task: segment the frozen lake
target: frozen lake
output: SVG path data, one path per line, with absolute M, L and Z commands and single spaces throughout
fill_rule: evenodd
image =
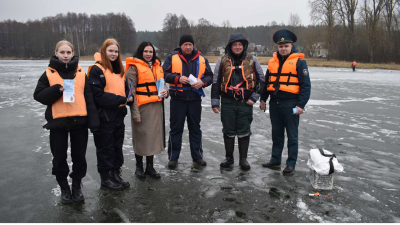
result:
M 0 61 L 0 112 L 1 140 L 0 151 L 0 194 L 2 202 L 0 209 L 0 222 L 270 222 L 400 222 L 400 150 L 400 71 L 359 69 L 354 73 L 348 68 L 309 68 L 312 84 L 311 99 L 307 106 L 307 113 L 301 116 L 299 131 L 299 157 L 294 175 L 284 176 L 281 171 L 264 168 L 260 165 L 268 161 L 271 153 L 271 128 L 268 111 L 262 112 L 255 104 L 248 161 L 252 167 L 250 171 L 244 172 L 239 169 L 237 145 L 235 151 L 235 166 L 233 170 L 220 170 L 219 164 L 224 158 L 224 152 L 220 116 L 211 111 L 210 88 L 206 88 L 206 96 L 203 100 L 202 123 L 204 157 L 208 164 L 204 169 L 192 168 L 186 126 L 178 169 L 171 170 L 166 167 L 168 161 L 166 150 L 155 157 L 155 167 L 162 176 L 161 180 L 149 179 L 139 180 L 134 177 L 135 163 L 131 140 L 130 114 L 125 118 L 126 132 L 124 146 L 125 163 L 123 169 L 123 177 L 132 184 L 130 188 L 120 192 L 115 192 L 100 190 L 100 178 L 97 172 L 93 138 L 90 133 L 87 155 L 88 172 L 83 181 L 83 191 L 86 199 L 84 204 L 62 205 L 59 200 L 60 191 L 51 172 L 51 155 L 49 145 L 49 132 L 43 129 L 45 106 L 33 100 L 33 93 L 38 79 L 47 67 L 49 61 Z M 334 190 L 320 192 L 334 197 L 309 197 L 308 193 L 316 193 L 310 184 L 308 176 L 309 170 L 307 166 L 308 151 L 313 148 L 322 148 L 333 151 L 344 168 L 344 173 L 334 173 Z M 169 131 L 169 100 L 166 100 L 166 130 Z M 85 70 L 95 62 L 86 61 L 80 64 Z M 285 148 L 283 160 L 287 159 L 287 152 Z

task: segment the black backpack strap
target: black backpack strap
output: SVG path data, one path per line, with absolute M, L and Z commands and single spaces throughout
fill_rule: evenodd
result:
M 323 150 L 321 149 L 319 149 L 321 155 L 325 156 L 326 157 L 330 157 L 330 161 L 329 162 L 330 166 L 329 175 L 333 173 L 334 173 L 333 158 L 338 158 L 334 155 L 336 154 L 328 155 L 330 154 L 325 154 Z

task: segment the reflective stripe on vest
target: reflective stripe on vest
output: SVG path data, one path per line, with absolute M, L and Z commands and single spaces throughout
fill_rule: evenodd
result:
M 172 67 L 171 72 L 179 74 L 181 77 L 183 74 L 183 63 L 180 58 L 179 54 L 174 54 L 172 57 Z M 197 78 L 200 79 L 204 76 L 205 70 L 206 69 L 205 58 L 202 56 L 200 54 L 196 60 L 197 69 L 196 70 L 197 74 Z M 170 84 L 170 89 L 181 91 L 186 90 L 181 83 L 180 83 L 176 85 L 174 84 Z M 196 75 L 194 74 L 192 75 L 196 77 Z M 194 92 L 194 88 L 189 90 L 193 90 Z
M 243 79 L 246 85 L 246 90 L 249 90 L 254 91 L 255 86 L 257 77 L 256 79 L 254 68 L 255 66 L 254 61 L 251 54 L 247 54 L 240 67 L 242 74 Z M 236 67 L 232 65 L 232 60 L 228 56 L 224 56 L 221 60 L 222 75 L 223 79 L 221 83 L 221 91 L 225 92 L 226 94 L 228 86 L 229 82 L 231 79 L 232 72 L 235 68 Z
M 85 73 L 83 69 L 79 65 L 77 68 L 76 75 L 74 79 L 74 89 L 75 103 L 63 103 L 63 97 L 59 98 L 56 102 L 52 104 L 52 115 L 53 119 L 68 117 L 77 116 L 87 116 L 87 112 L 85 99 L 84 95 L 85 79 Z M 57 71 L 50 67 L 46 71 L 46 75 L 49 81 L 50 86 L 54 85 L 59 84 L 63 87 L 63 80 Z
M 95 53 L 94 58 L 96 62 L 96 64 L 92 66 L 89 67 L 88 74 L 89 76 L 90 70 L 91 70 L 93 66 L 97 66 L 98 67 L 102 70 L 105 77 L 106 82 L 106 86 L 104 88 L 104 92 L 111 93 L 121 96 L 126 97 L 125 90 L 125 80 L 126 76 L 125 72 L 122 78 L 120 74 L 118 74 L 112 73 L 109 69 L 105 70 L 103 66 L 99 63 L 101 63 L 101 56 L 99 52 Z M 121 104 L 120 107 L 127 105 L 125 104 Z M 120 69 L 123 70 L 123 68 Z
M 142 60 L 135 58 L 130 57 L 126 59 L 126 68 L 125 75 L 127 70 L 128 70 L 130 66 L 135 66 L 137 70 L 138 74 L 138 78 L 136 90 L 136 101 L 138 106 L 149 103 L 154 102 L 163 101 L 158 96 L 157 90 L 155 82 L 165 77 L 159 60 L 156 60 L 151 70 L 147 63 Z
M 281 72 L 279 74 L 279 60 L 276 53 L 274 53 L 273 58 L 269 60 L 268 66 L 269 78 L 266 84 L 267 88 L 267 91 L 278 91 L 283 91 L 296 94 L 299 94 L 300 92 L 299 82 L 296 67 L 297 63 L 300 58 L 304 58 L 304 53 L 292 53 L 286 60 L 282 66 Z M 280 79 L 277 81 L 278 77 Z

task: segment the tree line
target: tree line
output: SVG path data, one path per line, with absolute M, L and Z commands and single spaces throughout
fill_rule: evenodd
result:
M 7 20 L 0 23 L 0 57 L 37 58 L 49 57 L 54 54 L 54 48 L 57 42 L 63 39 L 70 41 L 74 45 L 75 51 L 75 55 L 90 55 L 99 50 L 104 40 L 110 37 L 116 38 L 120 44 L 122 53 L 132 52 L 136 44 L 136 32 L 133 21 L 123 13 L 119 14 L 109 13 L 104 15 L 98 14 L 89 16 L 86 14 L 66 13 L 68 14 L 58 14 L 53 17 L 45 17 L 40 20 L 30 21 L 24 23 L 13 20 Z
M 272 52 L 276 51 L 276 45 L 272 40 L 273 34 L 280 29 L 287 29 L 292 31 L 299 37 L 296 46 L 308 57 L 315 57 L 318 49 L 322 48 L 326 50 L 326 58 L 330 59 L 377 63 L 400 63 L 400 9 L 400 0 L 309 0 L 308 2 L 311 12 L 312 25 L 302 26 L 300 17 L 296 14 L 291 14 L 286 23 L 268 22 L 263 25 L 243 27 L 232 27 L 229 20 L 225 20 L 221 25 L 217 25 L 204 18 L 194 21 L 188 19 L 183 15 L 167 13 L 162 23 L 162 30 L 153 32 L 147 31 L 136 31 L 132 20 L 124 14 L 91 15 L 70 13 L 58 15 L 24 23 L 9 20 L 0 22 L 0 57 L 48 57 L 53 54 L 55 43 L 63 38 L 72 42 L 80 55 L 90 55 L 97 51 L 106 38 L 114 37 L 120 42 L 122 53 L 132 54 L 139 43 L 143 41 L 150 41 L 158 48 L 161 58 L 178 47 L 180 36 L 184 34 L 191 34 L 195 42 L 195 47 L 204 54 L 210 53 L 216 47 L 224 47 L 228 43 L 229 37 L 232 33 L 242 33 L 250 42 L 264 46 L 269 50 L 267 54 L 271 56 Z

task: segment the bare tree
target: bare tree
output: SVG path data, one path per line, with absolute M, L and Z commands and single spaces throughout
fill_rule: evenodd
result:
M 209 51 L 214 47 L 215 47 L 217 42 L 219 38 L 219 33 L 217 30 L 217 26 L 212 24 L 207 20 L 203 18 L 200 18 L 194 30 L 194 39 L 196 47 L 196 49 L 200 50 L 201 52 L 205 54 Z
M 326 44 L 328 51 L 328 60 L 330 60 L 331 59 L 333 40 L 334 29 L 336 12 L 335 8 L 337 0 L 309 0 L 309 4 L 311 8 L 311 14 L 310 12 L 311 19 L 314 24 L 317 24 L 325 26 L 326 30 L 326 36 L 325 34 L 326 40 Z
M 378 43 L 378 39 L 380 35 L 378 32 L 378 28 L 381 15 L 382 11 L 384 7 L 385 0 L 364 0 L 361 13 L 362 17 L 364 20 L 365 25 L 366 29 L 368 49 L 369 55 L 369 62 L 374 62 L 374 54 L 377 48 Z
M 340 23 L 344 28 L 346 32 L 345 44 L 347 45 L 347 48 L 349 52 L 348 54 L 345 54 L 347 60 L 354 60 L 354 45 L 352 40 L 354 35 L 355 27 L 356 23 L 355 18 L 356 9 L 357 11 L 358 0 L 338 0 L 337 5 L 337 9 Z
M 223 41 L 225 46 L 228 42 L 230 37 L 233 32 L 233 29 L 231 25 L 229 20 L 224 20 L 222 23 L 222 31 L 221 35 L 223 35 L 224 36 Z
M 288 25 L 291 26 L 296 27 L 301 26 L 302 21 L 301 20 L 298 14 L 295 13 L 295 14 L 290 13 L 290 16 L 288 21 Z

